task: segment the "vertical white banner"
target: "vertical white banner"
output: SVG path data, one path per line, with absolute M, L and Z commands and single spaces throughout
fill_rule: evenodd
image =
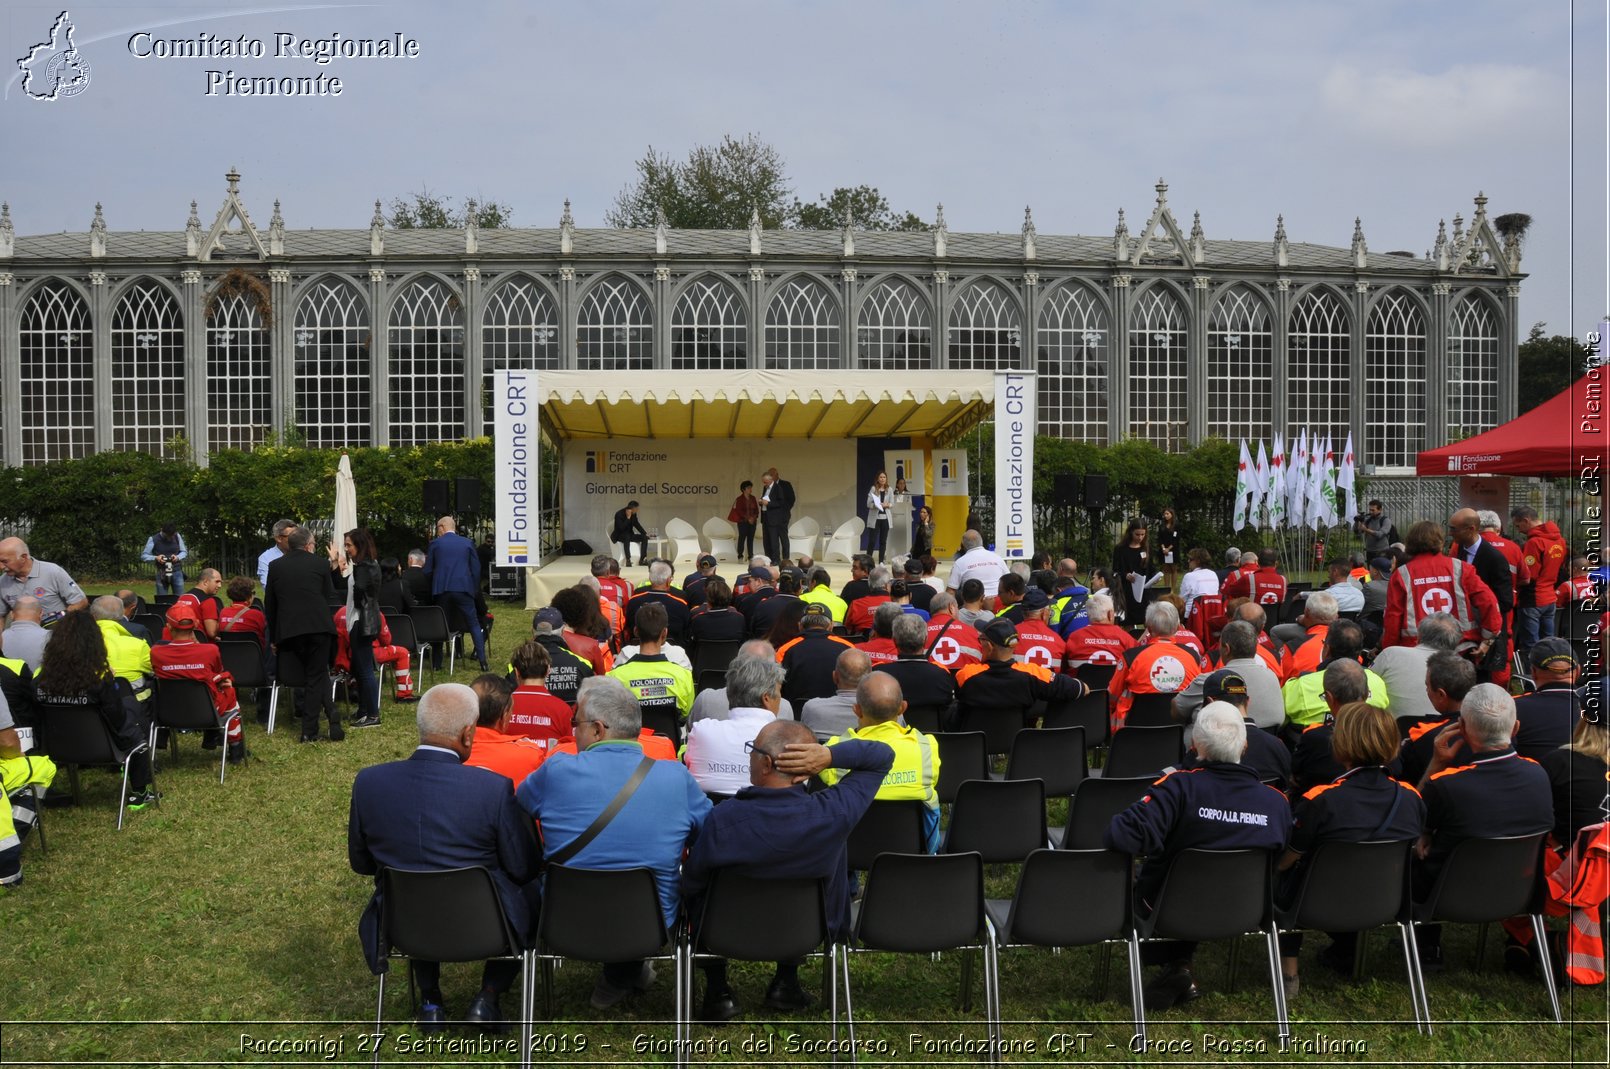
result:
M 997 371 L 995 375 L 994 425 L 995 429 L 995 551 L 1004 559 L 1026 559 L 1034 554 L 1033 517 L 1034 438 L 1037 415 L 1036 380 L 1033 372 Z
M 533 566 L 541 561 L 538 494 L 540 429 L 538 424 L 537 375 L 536 371 L 500 369 L 493 373 L 493 422 L 496 544 L 493 562 L 499 566 Z

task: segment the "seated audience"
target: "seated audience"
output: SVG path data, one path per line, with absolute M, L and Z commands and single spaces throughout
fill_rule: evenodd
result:
M 39 718 L 48 720 L 51 705 L 87 706 L 95 709 L 108 729 L 120 753 L 127 753 L 148 740 L 150 721 L 126 683 L 118 680 L 112 673 L 100 628 L 87 612 L 69 612 L 52 630 L 36 681 Z M 149 749 L 136 754 L 129 763 L 129 791 L 125 803 L 130 811 L 141 811 L 156 802 L 159 796 L 151 785 L 151 758 Z
M 510 732 L 514 690 L 505 678 L 489 673 L 483 673 L 470 684 L 478 698 L 478 719 L 470 754 L 464 764 L 495 772 L 509 780 L 511 791 L 518 787 L 543 761 L 547 754 L 547 748 L 543 741 Z
M 545 749 L 552 748 L 559 740 L 572 736 L 572 705 L 549 689 L 547 682 L 553 675 L 549 647 L 534 638 L 517 647 L 512 656 L 513 673 L 518 682 L 512 692 L 507 722 L 500 730 L 510 735 L 532 739 Z
M 728 712 L 724 719 L 705 719 L 693 723 L 688 734 L 685 759 L 688 768 L 703 791 L 713 795 L 732 795 L 748 783 L 747 747 L 764 727 L 776 719 L 782 700 L 783 669 L 774 661 L 751 657 L 739 657 L 732 662 L 727 673 Z
M 800 636 L 786 643 L 777 646 L 777 659 L 785 671 L 783 694 L 794 707 L 801 707 L 813 699 L 831 697 L 835 692 L 834 669 L 841 654 L 854 646 L 849 641 L 831 633 L 833 623 L 829 608 L 819 602 L 804 605 Z
M 207 686 L 215 708 L 226 724 L 222 733 L 227 740 L 227 760 L 234 765 L 242 762 L 246 755 L 238 697 L 234 690 L 232 677 L 223 667 L 221 655 L 216 644 L 199 641 L 197 632 L 201 625 L 194 604 L 182 597 L 167 610 L 165 627 L 171 639 L 150 649 L 151 661 L 159 692 L 163 680 L 189 679 L 202 682 Z M 217 748 L 220 731 L 208 730 L 203 733 L 203 749 Z
M 42 607 L 39 599 L 31 595 L 23 595 L 17 599 L 11 610 L 4 632 L 0 634 L 0 648 L 6 657 L 23 661 L 31 670 L 38 672 L 44 648 L 49 638 L 49 633 L 42 625 Z
M 799 720 L 812 730 L 821 742 L 850 730 L 856 723 L 856 691 L 861 681 L 872 668 L 872 663 L 863 651 L 852 647 L 841 650 L 830 677 L 836 691 L 830 696 L 813 698 L 803 703 Z

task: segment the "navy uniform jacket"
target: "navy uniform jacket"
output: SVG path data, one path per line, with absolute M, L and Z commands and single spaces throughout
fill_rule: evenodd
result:
M 903 698 L 914 708 L 946 708 L 955 701 L 956 693 L 954 678 L 949 671 L 919 655 L 901 655 L 898 660 L 874 665 L 872 670 L 884 672 L 894 676 L 900 683 Z
M 1170 862 L 1177 853 L 1189 848 L 1278 850 L 1286 846 L 1291 829 L 1291 811 L 1283 793 L 1260 782 L 1255 770 L 1246 765 L 1211 761 L 1197 768 L 1169 773 L 1157 780 L 1141 800 L 1113 817 L 1105 835 L 1106 847 L 1145 858 L 1134 887 L 1138 902 L 1153 905 Z
M 479 590 L 480 560 L 474 543 L 454 530 L 440 535 L 428 545 L 424 574 L 430 578 L 432 598 L 445 593 L 461 593 L 472 596 Z
M 846 844 L 849 833 L 866 812 L 894 761 L 894 751 L 881 741 L 845 740 L 830 748 L 833 767 L 849 772 L 830 788 L 807 793 L 803 784 L 785 788 L 747 787 L 712 810 L 682 867 L 683 897 L 698 897 L 708 886 L 715 870 L 728 867 L 759 878 L 824 878 L 827 919 L 834 938 L 847 936 L 851 925 Z
M 354 781 L 349 816 L 349 858 L 352 869 L 361 875 L 378 875 L 380 869 L 435 870 L 484 865 L 490 871 L 511 926 L 519 938 L 528 938 L 532 930 L 532 911 L 522 888 L 537 878 L 540 857 L 530 819 L 517 807 L 508 779 L 485 769 L 462 765 L 456 753 L 422 746 L 407 759 L 363 768 Z M 372 966 L 377 960 L 377 930 L 360 923 L 360 933 Z
M 1394 776 L 1406 782 L 1417 785 L 1424 776 L 1433 758 L 1436 738 L 1444 728 L 1452 725 L 1454 730 L 1458 730 L 1459 714 L 1455 713 L 1442 720 L 1428 718 L 1411 726 L 1391 769 Z M 1459 764 L 1468 761 L 1471 755 L 1468 748 L 1462 742 L 1455 759 Z
M 1327 715 L 1327 722 L 1307 726 L 1300 735 L 1291 760 L 1292 774 L 1290 784 L 1298 795 L 1317 787 L 1330 783 L 1345 772 L 1333 753 L 1334 726 Z
M 1536 692 L 1516 699 L 1516 713 L 1519 729 L 1514 741 L 1515 748 L 1523 756 L 1540 761 L 1549 753 L 1570 743 L 1575 726 L 1581 714 L 1580 702 L 1572 683 L 1558 683 L 1545 686 Z
M 795 708 L 801 708 L 809 699 L 833 697 L 838 691 L 832 676 L 839 656 L 855 646 L 846 640 L 822 630 L 806 630 L 795 640 L 784 644 L 777 658 L 785 672 L 782 694 Z
M 1424 828 L 1425 806 L 1417 789 L 1390 778 L 1383 766 L 1360 766 L 1346 772 L 1331 782 L 1313 787 L 1296 804 L 1293 811 L 1294 827 L 1289 849 L 1307 855 L 1325 841 L 1354 842 L 1415 840 Z
M 1552 790 L 1548 775 L 1538 763 L 1508 748 L 1502 751 L 1479 753 L 1431 776 L 1424 789 L 1428 831 L 1432 836 L 1429 854 L 1415 872 L 1416 894 L 1426 894 L 1456 843 L 1468 838 L 1517 836 L 1549 831 L 1554 825 Z
M 1283 783 L 1290 783 L 1293 774 L 1292 755 L 1277 737 L 1259 728 L 1253 720 L 1244 718 L 1248 746 L 1241 760 L 1242 764 L 1252 769 L 1260 780 L 1278 779 Z M 1186 767 L 1198 766 L 1194 753 L 1187 758 Z

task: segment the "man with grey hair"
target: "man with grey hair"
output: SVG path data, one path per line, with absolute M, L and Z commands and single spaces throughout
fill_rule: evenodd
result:
M 1303 603 L 1303 611 L 1293 623 L 1277 625 L 1270 630 L 1271 637 L 1281 651 L 1282 677 L 1288 681 L 1298 675 L 1313 671 L 1318 667 L 1328 627 L 1339 618 L 1339 608 L 1335 597 L 1326 591 L 1317 591 L 1308 594 Z
M 831 675 L 836 690 L 831 696 L 814 698 L 804 703 L 799 719 L 816 734 L 818 741 L 825 741 L 849 730 L 856 725 L 855 703 L 857 687 L 873 666 L 864 651 L 852 647 L 841 651 Z
M 973 578 L 980 580 L 986 600 L 997 597 L 999 580 L 1008 570 L 1006 563 L 994 551 L 984 548 L 982 535 L 976 530 L 970 529 L 963 533 L 961 542 L 962 552 L 955 562 L 947 581 L 947 589 L 958 591 L 964 582 Z
M 897 653 L 897 660 L 874 665 L 873 671 L 888 673 L 897 680 L 909 706 L 913 708 L 938 713 L 937 721 L 942 727 L 948 718 L 956 697 L 954 674 L 929 659 L 928 648 L 932 628 L 913 615 L 903 614 L 893 622 L 892 637 Z M 948 593 L 935 596 L 935 603 L 943 599 L 953 608 L 954 600 Z M 974 628 L 955 628 L 972 636 L 970 641 L 977 643 L 977 636 Z
M 1242 551 L 1237 547 L 1231 546 L 1226 549 L 1224 558 L 1225 566 L 1217 571 L 1221 589 L 1225 581 L 1238 570 L 1241 561 Z
M 1284 794 L 1260 782 L 1254 769 L 1239 762 L 1246 748 L 1247 729 L 1238 710 L 1227 702 L 1212 702 L 1197 714 L 1193 738 L 1200 764 L 1188 772 L 1167 770 L 1138 802 L 1113 817 L 1104 837 L 1106 847 L 1144 858 L 1135 885 L 1136 908 L 1147 913 L 1154 907 L 1165 875 L 1176 854 L 1189 848 L 1279 850 L 1285 848 L 1291 829 L 1291 813 Z M 1143 950 L 1143 960 L 1166 967 L 1162 975 L 1146 987 L 1147 1009 L 1166 1009 L 1199 996 L 1190 965 L 1195 943 L 1149 943 Z
M 679 646 L 687 646 L 691 613 L 688 603 L 670 586 L 674 571 L 670 564 L 656 559 L 648 567 L 649 587 L 635 593 L 628 602 L 625 609 L 626 633 L 628 637 L 644 638 L 637 630 L 637 614 L 647 604 L 660 604 L 665 610 L 669 632 L 668 641 Z
M 377 877 L 386 868 L 417 871 L 484 866 L 493 878 L 505 915 L 522 947 L 532 935 L 539 855 L 530 820 L 519 810 L 507 779 L 491 771 L 463 765 L 473 745 L 479 708 L 478 697 L 470 687 L 451 683 L 434 686 L 424 693 L 415 711 L 420 743 L 410 758 L 361 769 L 353 784 L 349 818 L 349 861 L 354 872 Z M 461 1020 L 496 1028 L 504 1021 L 498 1000 L 518 975 L 519 961 L 487 961 L 483 969 L 481 986 Z M 440 1031 L 450 1018 L 441 988 L 439 963 L 414 959 L 410 963 L 421 997 L 419 1021 L 424 1031 Z M 378 898 L 372 898 L 358 928 L 371 969 L 380 973 L 386 964 L 380 942 Z
M 1066 641 L 1064 655 L 1069 671 L 1076 675 L 1086 665 L 1116 666 L 1126 651 L 1137 645 L 1133 636 L 1125 629 L 1114 624 L 1116 608 L 1111 595 L 1105 592 L 1096 592 L 1087 599 L 1085 606 L 1086 624 L 1070 632 Z
M 41 625 L 42 611 L 40 600 L 32 595 L 24 595 L 17 598 L 11 609 L 4 633 L 0 637 L 0 645 L 6 657 L 25 662 L 31 671 L 38 672 L 44 648 L 49 638 L 49 632 Z
M 689 718 L 689 725 L 702 720 L 726 720 L 731 706 L 727 688 L 724 683 L 721 687 L 710 687 L 697 693 Z M 735 658 L 752 657 L 773 662 L 777 661 L 777 650 L 768 642 L 763 639 L 751 639 L 740 646 Z M 783 720 L 797 720 L 796 707 L 784 696 L 776 719 Z
M 892 637 L 894 623 L 905 615 L 903 605 L 891 601 L 877 606 L 872 616 L 871 637 L 855 646 L 866 653 L 874 664 L 889 663 L 898 659 L 898 653 Z
M 868 576 L 869 593 L 850 603 L 846 623 L 848 630 L 853 633 L 862 634 L 872 630 L 874 615 L 878 607 L 890 601 L 890 569 L 884 565 L 878 565 L 871 570 Z
M 1438 733 L 1428 771 L 1418 784 L 1426 805 L 1426 829 L 1418 845 L 1414 879 L 1416 898 L 1423 898 L 1430 890 L 1453 848 L 1465 839 L 1522 836 L 1549 831 L 1553 826 L 1553 805 L 1550 781 L 1542 766 L 1519 755 L 1511 744 L 1517 725 L 1514 701 L 1504 689 L 1488 682 L 1472 686 L 1462 701 L 1459 722 Z M 1423 963 L 1435 967 L 1441 966 L 1440 926 L 1417 926 Z
M 1434 613 L 1423 618 L 1419 625 L 1419 644 L 1414 646 L 1393 646 L 1382 650 L 1373 660 L 1371 668 L 1383 680 L 1393 716 L 1399 720 L 1418 720 L 1438 715 L 1427 696 L 1426 685 L 1427 663 L 1436 652 L 1455 652 L 1460 644 L 1461 633 L 1457 620 L 1449 613 Z
M 109 666 L 115 676 L 128 682 L 135 698 L 143 702 L 151 696 L 150 685 L 153 673 L 150 645 L 129 633 L 123 622 L 121 599 L 113 595 L 104 595 L 93 599 L 90 612 L 101 632 L 106 647 Z
M 273 524 L 271 531 L 272 545 L 258 556 L 256 573 L 259 585 L 266 586 L 269 567 L 273 562 L 283 556 L 287 550 L 289 532 L 296 527 L 295 521 L 288 519 L 280 519 Z M 421 555 L 421 565 L 424 560 Z
M 32 558 L 28 545 L 21 538 L 10 537 L 0 540 L 0 621 L 9 614 L 19 598 L 29 594 L 39 599 L 44 624 L 53 623 L 68 611 L 82 611 L 88 608 L 88 598 L 70 575 L 58 565 Z
M 1362 629 L 1357 622 L 1344 619 L 1331 624 L 1325 638 L 1317 670 L 1288 679 L 1281 691 L 1289 727 L 1288 736 L 1293 739 L 1304 730 L 1323 721 L 1332 709 L 1325 696 L 1331 680 L 1324 673 L 1332 663 L 1339 660 L 1359 663 L 1363 650 Z M 1383 708 L 1389 704 L 1384 683 L 1375 672 L 1360 668 L 1364 674 L 1366 689 L 1360 699 Z
M 1219 654 L 1222 659 L 1221 669 L 1233 671 L 1245 682 L 1247 693 L 1246 717 L 1261 729 L 1278 730 L 1285 720 L 1285 711 L 1279 678 L 1257 651 L 1257 634 L 1252 625 L 1243 621 L 1232 621 L 1221 630 Z M 1204 687 L 1209 673 L 1204 673 L 1194 678 L 1173 700 L 1175 719 L 1189 723 L 1197 710 L 1204 702 Z
M 550 859 L 583 868 L 615 870 L 646 866 L 653 872 L 667 928 L 674 926 L 679 902 L 679 866 L 685 850 L 695 840 L 712 806 L 688 770 L 675 760 L 653 760 L 645 755 L 639 739 L 641 720 L 638 703 L 627 689 L 609 678 L 593 678 L 581 685 L 574 724 L 576 753 L 555 752 L 517 788 L 517 803 L 543 827 L 543 852 Z M 607 1009 L 651 985 L 656 975 L 651 964 L 639 960 L 604 964 L 590 999 L 594 1009 Z M 643 776 L 609 824 L 577 850 L 571 847 L 640 770 Z
M 685 755 L 686 764 L 706 794 L 731 795 L 749 784 L 749 760 L 744 745 L 753 741 L 763 727 L 775 720 L 782 703 L 781 688 L 785 672 L 774 659 L 738 657 L 728 667 L 726 690 L 730 704 L 727 717 L 721 720 L 707 719 L 693 724 L 690 730 Z
M 1323 697 L 1326 709 L 1322 722 L 1308 726 L 1300 735 L 1293 751 L 1291 784 L 1294 798 L 1317 786 L 1333 782 L 1346 771 L 1333 754 L 1334 717 L 1343 706 L 1356 702 L 1370 702 L 1371 674 L 1355 660 L 1342 658 L 1331 660 L 1322 671 Z M 1370 703 L 1383 707 L 1379 700 Z
M 1176 694 L 1201 672 L 1200 663 L 1192 650 L 1172 640 L 1180 627 L 1178 611 L 1171 603 L 1156 600 L 1148 606 L 1145 613 L 1147 635 L 1141 644 L 1125 649 L 1120 656 L 1108 688 L 1114 702 L 1115 723 L 1121 727 L 1137 694 Z

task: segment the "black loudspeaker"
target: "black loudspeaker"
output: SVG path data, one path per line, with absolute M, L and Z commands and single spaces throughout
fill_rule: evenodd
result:
M 479 479 L 471 478 L 457 478 L 455 489 L 457 510 L 461 513 L 480 513 L 480 508 L 482 483 Z
M 423 481 L 423 509 L 432 517 L 440 517 L 449 513 L 451 507 L 449 499 L 449 481 L 444 479 L 428 479 Z
M 1107 507 L 1109 491 L 1108 477 L 1104 474 L 1085 474 L 1083 484 L 1083 506 L 1088 509 L 1100 509 Z
M 594 553 L 591 545 L 586 541 L 578 539 L 569 539 L 562 542 L 562 555 L 571 556 L 579 555 L 590 556 Z
M 1061 508 L 1077 505 L 1079 498 L 1080 481 L 1078 476 L 1071 474 L 1055 474 L 1053 481 L 1053 506 Z

